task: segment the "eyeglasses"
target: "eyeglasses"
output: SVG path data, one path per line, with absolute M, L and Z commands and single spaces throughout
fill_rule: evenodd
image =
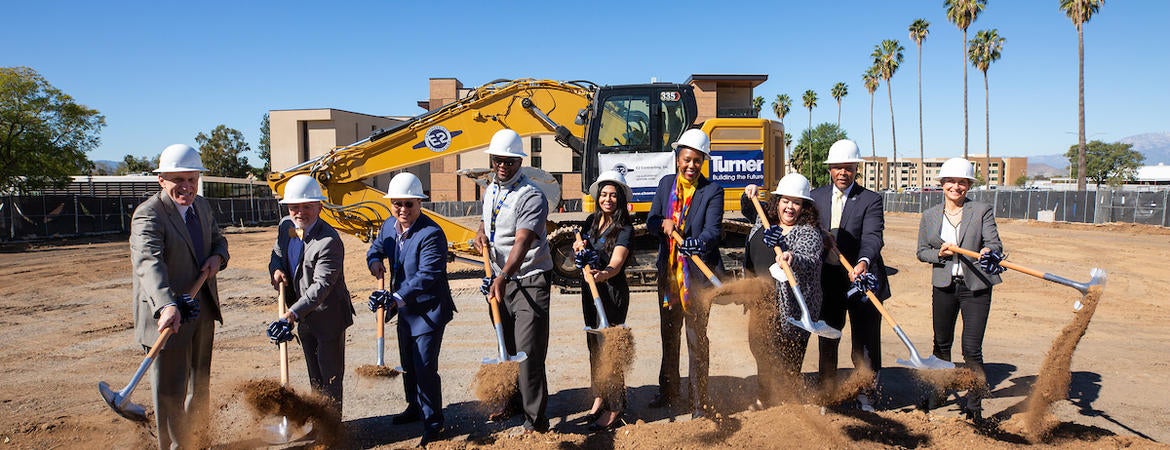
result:
M 404 209 L 408 209 L 413 208 L 416 204 L 416 202 L 406 201 L 396 201 L 391 203 L 395 208 Z
M 514 167 L 521 161 L 517 158 L 491 158 L 490 163 L 492 166 L 499 165 L 503 165 L 506 167 Z

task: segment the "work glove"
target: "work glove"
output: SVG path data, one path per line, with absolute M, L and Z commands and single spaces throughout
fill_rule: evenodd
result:
M 978 263 L 981 269 L 985 272 L 992 275 L 997 275 L 1007 270 L 999 264 L 1007 257 L 1001 252 L 993 250 L 980 256 Z
M 860 296 L 856 299 L 862 302 L 867 301 L 868 297 L 865 293 L 866 291 L 877 292 L 880 288 L 880 282 L 876 275 L 867 272 L 857 277 L 851 284 L 851 288 L 847 293 L 848 298 L 854 298 L 854 296 Z
M 490 296 L 490 289 L 491 285 L 494 280 L 495 276 L 494 275 L 490 277 L 484 277 L 481 284 L 480 289 L 481 294 L 485 296 Z
M 764 230 L 763 239 L 766 246 L 771 247 L 780 247 L 782 251 L 788 251 L 788 247 L 784 238 L 782 229 L 778 226 L 774 225 Z
M 684 256 L 701 255 L 704 251 L 704 244 L 702 240 L 695 238 L 685 238 L 679 249 L 679 253 Z
M 593 267 L 597 267 L 600 256 L 598 252 L 587 245 L 584 249 L 575 254 L 575 266 L 580 269 L 587 265 Z
M 188 294 L 182 294 L 178 299 L 176 306 L 180 314 L 180 322 L 183 324 L 187 323 L 197 318 L 200 312 L 200 308 L 198 299 L 192 297 Z
M 270 340 L 275 344 L 291 341 L 294 337 L 292 333 L 293 327 L 291 323 L 284 319 L 279 320 L 271 323 L 267 329 L 267 334 Z
M 369 296 L 368 307 L 371 312 L 376 312 L 379 307 L 389 310 L 395 303 L 390 293 L 385 290 L 376 290 Z

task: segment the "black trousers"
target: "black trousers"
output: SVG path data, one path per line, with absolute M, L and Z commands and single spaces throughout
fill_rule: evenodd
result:
M 868 299 L 849 298 L 847 293 L 851 286 L 847 273 L 842 266 L 825 264 L 822 268 L 822 287 L 823 291 L 822 318 L 828 326 L 843 330 L 848 315 L 852 345 L 851 358 L 855 368 L 867 365 L 876 375 L 882 366 L 881 355 L 881 315 Z M 835 382 L 838 363 L 838 347 L 841 339 L 829 339 L 819 336 L 819 370 L 821 383 Z
M 981 400 L 986 394 L 986 387 L 982 349 L 991 302 L 991 288 L 973 291 L 959 280 L 944 288 L 934 287 L 932 297 L 934 340 L 933 354 L 940 359 L 951 361 L 952 349 L 957 318 L 961 315 L 963 322 L 963 329 L 961 339 L 961 348 L 967 368 L 973 370 L 982 384 L 969 392 L 967 402 L 967 409 L 981 409 Z
M 680 382 L 679 371 L 681 340 L 680 334 L 685 326 L 689 360 L 689 381 L 691 401 L 694 409 L 699 409 L 708 404 L 707 391 L 707 382 L 709 371 L 709 341 L 707 335 L 707 327 L 709 315 L 709 306 L 704 306 L 701 301 L 690 301 L 686 312 L 679 303 L 668 307 L 659 306 L 660 318 L 660 328 L 662 347 L 662 359 L 659 380 L 660 396 L 672 398 L 677 397 Z M 660 281 L 658 293 L 661 300 L 666 294 L 665 281 Z

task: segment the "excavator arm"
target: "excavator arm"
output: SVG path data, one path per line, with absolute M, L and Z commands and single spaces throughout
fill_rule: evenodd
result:
M 508 128 L 523 136 L 554 133 L 557 141 L 579 154 L 583 153 L 583 125 L 575 123 L 579 112 L 589 106 L 597 87 L 592 83 L 580 81 L 565 82 L 545 80 L 523 79 L 519 80 L 497 80 L 477 88 L 467 97 L 388 129 L 375 130 L 368 139 L 333 149 L 321 156 L 280 172 L 271 173 L 267 180 L 275 193 L 281 194 L 288 179 L 297 174 L 309 174 L 319 181 L 328 200 L 323 218 L 340 231 L 356 235 L 364 241 L 372 240 L 386 219 L 391 217 L 388 199 L 383 198 L 384 192 L 363 183 L 364 179 L 484 147 L 497 130 Z M 453 251 L 469 251 L 476 232 L 431 211 L 426 211 L 444 230 Z

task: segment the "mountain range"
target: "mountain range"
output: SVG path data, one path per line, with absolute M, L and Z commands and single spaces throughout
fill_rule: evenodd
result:
M 1166 132 L 1159 133 L 1146 133 L 1122 138 L 1117 142 L 1132 144 L 1134 150 L 1145 156 L 1144 165 L 1170 164 L 1170 133 Z M 1057 155 L 1046 155 L 1028 156 L 1027 176 L 1034 176 L 1041 175 L 1050 177 L 1052 176 L 1067 175 L 1068 159 L 1062 154 Z

